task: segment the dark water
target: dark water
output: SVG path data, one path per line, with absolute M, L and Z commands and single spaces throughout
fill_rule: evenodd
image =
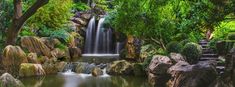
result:
M 19 79 L 24 83 L 24 85 L 27 87 L 151 87 L 148 83 L 146 77 L 125 76 L 110 76 L 92 77 L 91 75 L 71 74 L 60 74 L 56 75 L 51 75 L 43 77 L 31 77 Z

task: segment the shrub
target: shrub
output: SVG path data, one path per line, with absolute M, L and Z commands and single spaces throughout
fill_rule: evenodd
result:
M 180 33 L 178 34 L 174 37 L 173 38 L 174 41 L 181 41 L 187 39 L 188 39 L 188 35 L 184 33 Z
M 171 42 L 166 45 L 166 49 L 168 53 L 174 52 L 175 53 L 179 53 L 181 50 L 182 46 L 179 42 L 173 41 Z
M 229 33 L 227 37 L 228 40 L 235 40 L 235 32 L 231 33 Z
M 185 44 L 192 42 L 188 39 L 184 39 L 186 40 L 183 40 L 179 43 L 183 46 L 187 45 Z
M 185 45 L 182 50 L 181 53 L 183 55 L 186 57 L 186 61 L 190 63 L 190 64 L 194 64 L 197 63 L 202 54 L 202 50 L 201 46 L 195 43 L 189 43 Z

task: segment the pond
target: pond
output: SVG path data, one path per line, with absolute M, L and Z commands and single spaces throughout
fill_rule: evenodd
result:
M 20 79 L 26 87 L 151 87 L 149 83 L 147 82 L 147 78 L 145 77 L 127 76 L 113 76 L 105 75 L 98 77 L 93 77 L 93 76 L 89 74 L 85 74 L 67 73 L 59 73 L 56 75 L 49 75 L 42 77 L 32 77 L 22 78 Z

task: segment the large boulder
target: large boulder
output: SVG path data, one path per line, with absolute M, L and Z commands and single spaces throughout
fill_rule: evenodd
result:
M 133 68 L 132 64 L 124 60 L 118 60 L 120 61 L 115 61 L 108 65 L 107 68 L 107 73 L 111 75 L 132 75 L 133 73 Z
M 57 69 L 59 72 L 63 72 L 64 69 L 67 64 L 68 63 L 63 61 L 61 62 L 57 62 L 55 65 Z
M 172 78 L 169 83 L 170 86 L 168 87 L 208 87 L 215 81 L 217 77 L 217 73 L 216 71 L 214 62 L 210 61 L 204 61 L 198 62 L 198 63 L 194 65 L 190 65 L 189 63 L 182 61 L 180 61 L 169 69 L 168 72 L 171 74 Z
M 81 49 L 76 47 L 71 47 L 69 48 L 70 58 L 71 58 L 70 61 L 75 62 L 79 60 L 81 58 L 82 54 Z
M 2 74 L 2 76 L 0 78 L 0 84 L 1 82 L 0 87 L 24 87 L 23 83 L 19 80 L 14 78 L 11 74 L 7 73 L 6 73 Z
M 38 55 L 42 55 L 46 56 L 50 58 L 51 57 L 51 53 L 49 48 L 38 38 L 37 37 L 33 37 L 25 36 L 27 37 L 22 37 L 21 40 L 21 46 L 27 49 L 28 49 L 29 52 L 37 53 Z
M 37 64 L 27 63 L 22 63 L 20 67 L 20 71 L 19 74 L 20 72 L 20 77 L 25 77 L 34 76 L 38 76 L 45 75 L 45 73 L 44 69 L 43 69 L 41 64 Z
M 19 71 L 20 67 L 20 64 L 24 62 L 27 62 L 27 57 L 24 51 L 18 46 L 16 46 L 8 45 L 8 47 L 7 45 L 3 51 L 3 54 L 2 63 L 6 71 L 7 72 L 13 75 L 14 76 L 18 76 Z
M 156 87 L 165 87 L 167 82 L 170 78 L 171 77 L 170 74 L 167 73 L 167 70 L 172 66 L 172 62 L 169 57 L 160 55 L 157 55 L 153 56 L 153 57 L 149 65 L 147 70 L 148 72 L 148 79 L 151 84 Z

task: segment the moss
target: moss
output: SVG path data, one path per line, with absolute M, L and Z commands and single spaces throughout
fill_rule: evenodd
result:
M 142 76 L 146 75 L 145 71 L 144 71 L 142 63 L 134 63 L 133 66 L 133 70 L 135 75 L 138 76 Z
M 20 66 L 20 76 L 23 77 L 33 76 L 37 74 L 35 73 L 37 73 L 34 65 L 29 63 L 22 63 Z

